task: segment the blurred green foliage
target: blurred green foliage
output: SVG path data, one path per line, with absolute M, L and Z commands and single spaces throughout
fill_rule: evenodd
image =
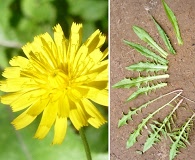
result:
M 100 29 L 106 36 L 108 33 L 108 0 L 27 0 L 5 0 L 7 1 L 0 0 L 0 68 L 1 74 L 5 67 L 9 66 L 9 60 L 16 55 L 23 55 L 21 47 L 28 42 L 31 42 L 36 35 L 47 32 L 53 35 L 53 27 L 58 23 L 61 25 L 66 36 L 68 39 L 70 28 L 72 22 L 83 23 L 83 41 L 97 29 Z M 78 159 L 85 160 L 85 152 L 80 137 L 71 124 L 69 125 L 66 138 L 61 145 L 52 146 L 51 144 L 53 136 L 53 128 L 47 137 L 42 140 L 32 139 L 39 122 L 39 118 L 29 126 L 17 132 L 10 123 L 19 113 L 12 113 L 10 108 L 7 106 L 0 105 L 0 128 L 1 132 L 0 137 L 0 160 L 40 160 L 44 159 L 51 160 L 59 160 L 68 159 L 73 160 Z M 99 130 L 91 127 L 86 127 L 86 132 L 90 147 L 92 151 L 92 156 L 94 160 L 104 160 L 108 159 L 108 125 L 103 125 Z M 106 118 L 108 114 L 107 107 L 97 106 Z

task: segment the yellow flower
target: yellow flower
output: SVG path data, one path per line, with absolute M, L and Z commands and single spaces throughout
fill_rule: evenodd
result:
M 52 39 L 48 33 L 43 34 L 35 37 L 33 43 L 28 43 L 22 48 L 27 58 L 20 56 L 13 57 L 10 61 L 11 67 L 6 68 L 2 75 L 7 79 L 0 82 L 0 90 L 8 93 L 1 97 L 1 103 L 6 104 L 11 106 L 13 112 L 24 110 L 12 123 L 17 130 L 25 127 L 31 123 L 38 115 L 42 113 L 42 117 L 38 128 L 35 134 L 36 138 L 41 139 L 45 137 L 54 124 L 54 133 L 53 144 L 60 144 L 63 140 L 65 136 L 67 128 L 67 120 L 70 119 L 76 129 L 78 130 L 82 127 L 91 124 L 93 127 L 98 128 L 107 121 L 105 120 L 95 106 L 93 102 L 106 106 L 108 106 L 108 60 L 105 58 L 108 54 L 108 50 L 101 52 L 100 49 L 105 42 L 105 38 L 98 29 L 88 38 L 86 42 L 81 45 L 82 37 L 82 24 L 73 23 L 71 29 L 69 40 L 65 38 L 64 34 L 60 25 L 59 24 L 54 27 L 54 39 Z

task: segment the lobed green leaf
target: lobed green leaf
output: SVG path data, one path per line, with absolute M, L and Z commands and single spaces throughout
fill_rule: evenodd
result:
M 153 121 L 156 123 L 150 125 L 153 132 L 151 132 L 150 131 L 149 136 L 146 141 L 144 145 L 143 152 L 147 151 L 149 149 L 155 144 L 161 140 L 161 135 L 160 135 L 162 132 L 162 135 L 166 136 L 167 132 L 166 127 L 167 123 L 169 126 L 171 118 L 180 105 L 182 103 L 183 99 L 181 99 L 174 108 L 168 116 L 164 118 L 164 119 L 162 123 L 156 122 L 158 121 Z M 170 127 L 169 128 L 170 130 Z
M 145 87 L 141 87 L 137 89 L 138 90 L 134 92 L 127 100 L 128 101 L 130 101 L 134 99 L 141 94 L 146 94 L 151 91 L 161 88 L 167 86 L 167 83 L 158 83 L 160 84 Z
M 162 2 L 164 7 L 165 13 L 166 11 L 167 16 L 171 23 L 174 29 L 177 39 L 179 45 L 182 45 L 183 43 L 183 42 L 180 32 L 176 17 L 175 16 L 173 12 L 170 7 L 166 4 L 164 0 L 162 0 Z
M 143 77 L 139 77 L 132 79 L 129 78 L 129 79 L 126 78 L 120 81 L 111 87 L 116 88 L 128 88 L 135 87 L 135 86 L 139 87 L 141 84 L 146 83 L 146 84 L 151 81 L 161 79 L 169 78 L 169 75 L 168 74 L 164 74 L 162 75 L 158 75 Z
M 186 148 L 186 144 L 184 143 L 186 143 L 190 144 L 189 143 L 188 139 L 189 133 L 193 124 L 193 120 L 192 120 L 195 116 L 195 112 L 189 119 L 188 121 L 183 124 L 185 125 L 182 125 L 182 127 L 178 129 L 174 132 L 170 134 L 170 137 L 173 143 L 172 144 L 170 150 L 169 159 L 172 160 L 173 160 L 176 155 L 177 155 L 179 148 Z
M 131 65 L 131 66 L 125 68 L 128 70 L 136 71 L 140 72 L 143 71 L 150 72 L 148 71 L 153 72 L 157 72 L 161 70 L 166 71 L 167 71 L 168 67 L 168 66 L 164 64 L 165 65 L 159 64 L 158 64 L 150 62 L 139 62 L 139 63 Z
M 152 100 L 147 102 L 140 106 L 135 109 L 130 109 L 128 113 L 125 115 L 125 113 L 121 119 L 120 119 L 118 123 L 118 127 L 120 127 L 126 124 L 127 124 L 128 119 L 129 120 L 132 120 L 132 116 L 137 114 L 137 112 L 143 110 L 141 109 L 145 108 L 152 103 L 160 99 L 173 93 L 178 92 L 181 94 L 183 90 L 177 90 L 172 92 L 171 92 L 160 96 Z
M 161 111 L 161 110 L 167 106 L 169 106 L 169 104 L 173 102 L 181 93 L 181 92 L 179 93 L 167 103 L 162 106 L 156 110 L 152 113 L 147 116 L 147 117 L 143 119 L 141 123 L 139 124 L 137 128 L 134 132 L 130 134 L 129 139 L 128 139 L 126 144 L 126 148 L 129 148 L 134 145 L 138 136 L 141 135 L 142 129 L 143 131 L 144 126 L 146 126 L 147 122 L 156 114 Z
M 145 30 L 137 26 L 133 26 L 133 29 L 134 31 L 140 39 L 146 42 L 150 46 L 158 52 L 159 52 L 162 57 L 165 58 L 167 57 L 168 53 L 163 50 L 153 39 Z

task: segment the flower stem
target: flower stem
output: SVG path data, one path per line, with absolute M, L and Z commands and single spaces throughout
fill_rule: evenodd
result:
M 87 158 L 87 160 L 92 160 L 90 149 L 85 135 L 83 127 L 81 129 L 80 127 L 79 133 L 82 139 L 86 154 Z

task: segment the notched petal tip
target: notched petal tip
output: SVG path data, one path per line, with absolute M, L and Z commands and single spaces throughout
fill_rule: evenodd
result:
M 40 125 L 37 130 L 34 136 L 34 138 L 41 139 L 45 138 L 45 137 L 48 133 L 50 129 L 50 127 L 46 126 Z

